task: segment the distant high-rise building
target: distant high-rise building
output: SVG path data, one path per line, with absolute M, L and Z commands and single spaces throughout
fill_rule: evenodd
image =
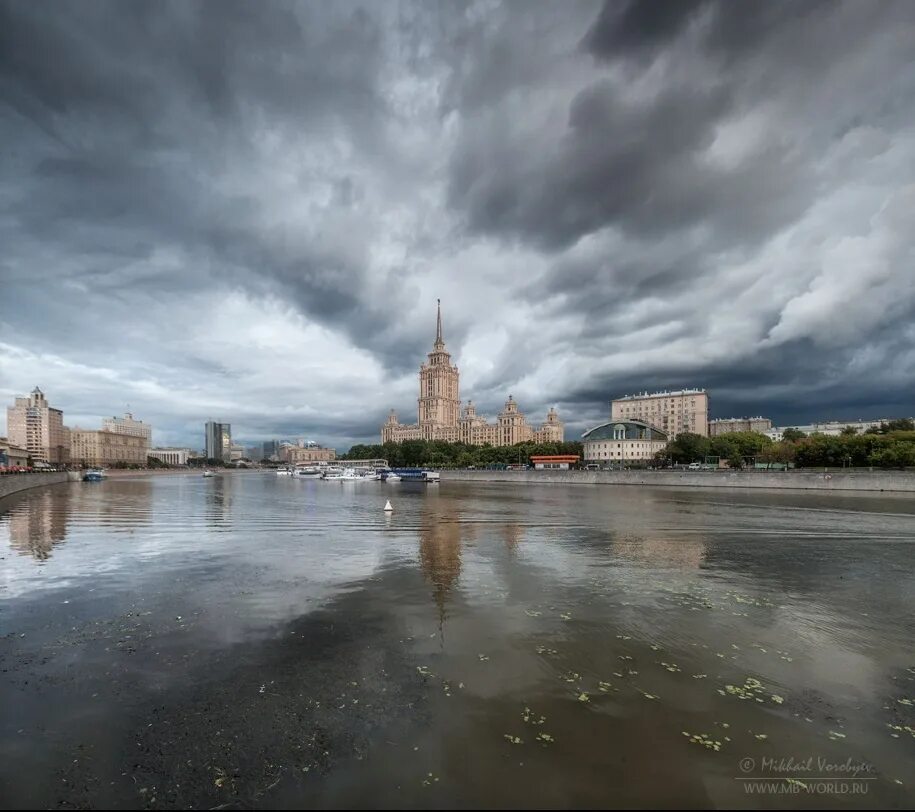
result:
M 15 398 L 13 407 L 7 407 L 8 431 L 8 439 L 11 444 L 26 449 L 34 462 L 43 462 L 53 464 L 69 463 L 70 455 L 70 441 L 69 430 L 63 424 L 63 414 L 61 410 L 50 407 L 42 391 L 36 386 L 27 397 Z
M 611 404 L 611 421 L 637 420 L 643 421 L 667 434 L 672 438 L 681 433 L 693 433 L 708 437 L 708 393 L 703 389 L 689 389 L 680 391 L 634 394 L 613 400 Z
M 231 461 L 232 455 L 231 425 L 229 424 L 215 422 L 211 420 L 205 424 L 205 438 L 206 458 L 220 460 L 227 463 Z
M 145 440 L 147 447 L 151 446 L 151 434 L 152 430 L 150 425 L 140 420 L 135 420 L 130 412 L 127 412 L 123 418 L 113 417 L 103 419 L 103 430 L 115 433 L 141 437 Z
M 414 424 L 400 424 L 395 411 L 391 411 L 381 430 L 382 443 L 420 439 L 467 443 L 477 445 L 490 444 L 496 446 L 510 445 L 527 441 L 542 443 L 564 441 L 564 426 L 555 409 L 551 408 L 544 423 L 537 429 L 530 425 L 510 394 L 495 423 L 489 423 L 479 414 L 471 400 L 462 410 L 459 395 L 459 370 L 451 361 L 451 355 L 446 351 L 443 336 L 440 302 L 437 317 L 436 336 L 432 352 L 428 354 L 428 363 L 421 364 L 419 374 L 418 422 Z
M 262 458 L 270 460 L 271 459 L 279 459 L 280 443 L 276 440 L 272 440 L 263 443 L 262 450 Z

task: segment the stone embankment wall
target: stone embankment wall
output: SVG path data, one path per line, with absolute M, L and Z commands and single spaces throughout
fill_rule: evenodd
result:
M 840 470 L 820 470 L 779 472 L 697 471 L 535 471 L 443 470 L 440 477 L 443 483 L 455 481 L 615 485 L 629 485 L 681 487 L 786 489 L 828 491 L 915 492 L 915 472 L 901 471 L 844 472 Z
M 0 499 L 21 491 L 41 486 L 64 483 L 73 479 L 79 479 L 81 475 L 77 472 L 53 472 L 51 473 L 11 474 L 0 476 Z

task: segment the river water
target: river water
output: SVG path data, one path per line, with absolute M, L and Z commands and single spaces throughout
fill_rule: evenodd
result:
M 5 807 L 582 807 L 766 807 L 911 808 L 915 803 L 915 505 L 909 497 L 617 487 L 459 483 L 329 483 L 238 472 L 208 479 L 197 476 L 145 476 L 37 489 L 0 503 L 0 798 Z

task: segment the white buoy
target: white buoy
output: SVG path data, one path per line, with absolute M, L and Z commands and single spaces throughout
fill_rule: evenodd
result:
M 390 502 L 390 500 L 387 500 L 383 510 L 386 512 L 392 512 L 393 508 Z

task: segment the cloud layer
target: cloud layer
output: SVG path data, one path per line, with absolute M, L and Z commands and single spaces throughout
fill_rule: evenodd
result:
M 130 408 L 156 427 L 155 442 L 200 445 L 206 418 L 226 419 L 243 440 L 302 435 L 340 446 L 375 438 L 388 406 L 414 419 L 417 366 L 431 346 L 436 298 L 443 300 L 447 343 L 462 370 L 462 391 L 492 415 L 511 391 L 534 420 L 555 403 L 575 434 L 605 415 L 609 398 L 639 389 L 708 386 L 715 417 L 761 412 L 780 422 L 915 413 L 915 62 L 915 8 L 907 2 L 590 2 L 294 3 L 88 3 L 0 3 L 0 394 L 5 403 L 39 383 L 73 426 Z

